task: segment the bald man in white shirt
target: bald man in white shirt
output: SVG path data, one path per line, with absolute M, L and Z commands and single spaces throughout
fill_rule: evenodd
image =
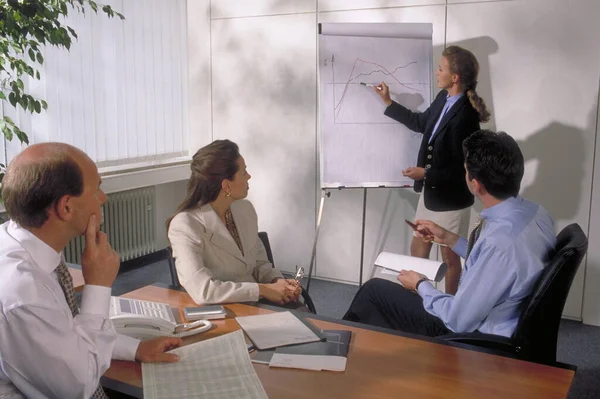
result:
M 0 226 L 0 398 L 107 398 L 98 381 L 113 359 L 149 362 L 173 362 L 178 360 L 177 356 L 165 352 L 183 344 L 179 338 L 162 337 L 142 342 L 135 339 L 116 334 L 108 315 L 112 284 L 118 272 L 119 258 L 108 242 L 105 234 L 99 231 L 100 211 L 107 197 L 100 188 L 101 180 L 94 162 L 77 148 L 61 143 L 45 143 L 28 147 L 11 162 L 3 182 L 2 195 L 10 221 Z M 86 235 L 86 245 L 82 258 L 82 271 L 85 282 L 80 309 L 75 304 L 71 282 L 61 253 L 72 239 L 82 234 Z

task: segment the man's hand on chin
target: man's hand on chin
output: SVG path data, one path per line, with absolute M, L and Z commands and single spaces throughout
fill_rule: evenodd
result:
M 183 345 L 183 341 L 179 338 L 173 337 L 158 337 L 149 340 L 141 341 L 138 347 L 135 358 L 139 362 L 150 363 L 169 362 L 171 363 L 179 361 L 179 356 L 172 354 L 166 352 L 179 347 Z

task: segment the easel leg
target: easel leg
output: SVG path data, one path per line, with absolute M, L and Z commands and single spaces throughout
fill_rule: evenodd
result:
M 316 255 L 317 243 L 321 224 L 322 216 L 324 206 L 325 196 L 330 197 L 331 193 L 325 190 L 322 190 L 322 194 L 318 213 L 317 220 L 316 228 L 311 259 L 308 275 L 307 282 L 306 291 L 309 292 L 312 275 L 313 269 L 315 263 Z
M 364 254 L 365 232 L 366 213 L 367 195 L 367 188 L 363 188 L 363 203 L 362 224 L 361 247 L 360 265 L 359 286 L 362 286 L 363 280 L 363 268 Z

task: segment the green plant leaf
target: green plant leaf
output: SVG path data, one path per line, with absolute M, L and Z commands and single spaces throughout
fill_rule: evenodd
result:
M 77 39 L 78 38 L 77 34 L 74 29 L 70 28 L 72 27 L 67 27 L 67 28 L 72 36 Z
M 111 6 L 100 4 L 95 0 L 0 0 L 0 100 L 8 101 L 12 107 L 18 107 L 32 113 L 40 113 L 48 108 L 47 102 L 32 96 L 24 83 L 23 75 L 40 80 L 41 76 L 39 66 L 44 64 L 44 58 L 41 50 L 43 46 L 50 46 L 63 47 L 69 50 L 73 39 L 78 39 L 77 32 L 66 24 L 64 19 L 74 12 L 84 13 L 90 9 L 97 14 L 99 8 L 109 17 L 117 16 L 124 20 L 123 15 L 115 11 Z M 9 141 L 16 137 L 23 143 L 28 143 L 28 135 L 8 117 L 2 117 L 0 121 L 0 135 Z
M 21 143 L 29 144 L 29 140 L 27 135 L 22 130 L 18 129 L 15 132 L 15 134 Z
M 13 132 L 12 131 L 8 126 L 4 126 L 3 128 L 2 126 L 2 132 L 4 135 L 7 141 L 12 141 L 13 136 Z
M 10 93 L 9 94 L 9 100 L 10 104 L 14 107 L 16 107 L 17 103 L 17 98 L 14 91 Z
M 18 102 L 24 110 L 27 110 L 28 102 L 28 98 L 25 96 L 21 96 Z

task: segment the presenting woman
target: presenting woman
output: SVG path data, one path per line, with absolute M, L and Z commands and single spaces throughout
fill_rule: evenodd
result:
M 450 46 L 444 50 L 436 74 L 437 84 L 442 90 L 428 109 L 421 113 L 411 111 L 391 99 L 388 86 L 384 82 L 373 88 L 387 106 L 384 114 L 408 127 L 412 130 L 423 134 L 416 167 L 410 167 L 403 171 L 403 175 L 413 180 L 415 192 L 422 192 L 417 208 L 415 219 L 432 221 L 448 230 L 463 236 L 467 236 L 470 217 L 470 208 L 474 202 L 474 197 L 470 192 L 465 181 L 464 159 L 462 145 L 463 140 L 474 132 L 480 129 L 480 122 L 488 122 L 490 115 L 484 101 L 478 95 L 476 91 L 479 66 L 477 59 L 470 51 L 457 46 Z M 461 272 L 460 257 L 448 248 L 441 247 L 442 260 L 448 265 L 445 292 L 454 295 L 457 290 Z M 411 243 L 411 256 L 428 258 L 432 244 L 414 236 Z
M 244 158 L 239 154 L 238 145 L 228 140 L 217 140 L 199 150 L 193 157 L 187 196 L 167 224 L 168 236 L 172 247 L 179 281 L 197 304 L 209 304 L 254 301 L 263 298 L 270 302 L 281 305 L 297 301 L 302 289 L 294 280 L 285 280 L 277 269 L 268 261 L 265 249 L 258 235 L 257 215 L 252 204 L 243 198 L 247 197 L 251 175 L 247 172 Z

